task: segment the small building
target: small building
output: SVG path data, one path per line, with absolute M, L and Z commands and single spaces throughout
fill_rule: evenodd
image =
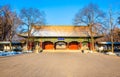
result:
M 37 44 L 43 49 L 46 50 L 58 50 L 62 49 L 63 51 L 63 49 L 76 50 L 83 49 L 87 48 L 85 49 L 90 49 L 91 47 L 91 37 L 90 37 L 91 35 L 89 29 L 89 27 L 87 26 L 63 26 L 65 25 L 61 26 L 59 25 L 55 26 L 50 25 L 46 26 L 32 26 L 31 30 L 29 31 L 30 33 L 30 39 L 29 46 L 28 46 L 30 50 L 34 49 Z M 28 32 L 25 32 L 18 35 L 21 36 L 27 39 L 28 37 Z M 101 36 L 94 32 L 93 35 L 94 39 L 100 38 Z
M 97 43 L 100 48 L 103 47 L 103 51 L 111 51 L 112 47 L 112 42 L 97 42 Z M 114 51 L 120 51 L 120 42 L 113 42 L 114 47 Z
M 5 41 L 0 41 L 0 51 L 22 51 L 22 43 L 21 42 L 17 42 L 13 41 L 15 42 Z M 11 48 L 10 49 L 10 47 L 11 47 Z

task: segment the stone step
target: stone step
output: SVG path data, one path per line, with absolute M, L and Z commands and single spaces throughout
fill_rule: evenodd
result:
M 81 50 L 43 50 L 43 52 L 81 52 Z

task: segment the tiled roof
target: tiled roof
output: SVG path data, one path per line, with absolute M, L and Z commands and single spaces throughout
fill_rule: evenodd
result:
M 88 26 L 32 26 L 31 33 L 30 32 L 31 36 L 38 37 L 90 37 L 90 32 Z M 26 36 L 29 34 L 27 32 L 25 33 L 20 34 L 20 35 L 25 37 Z M 95 33 L 94 36 L 97 36 Z

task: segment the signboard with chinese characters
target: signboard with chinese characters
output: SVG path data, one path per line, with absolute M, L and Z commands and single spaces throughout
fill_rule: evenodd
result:
M 59 37 L 58 40 L 64 40 L 64 38 Z

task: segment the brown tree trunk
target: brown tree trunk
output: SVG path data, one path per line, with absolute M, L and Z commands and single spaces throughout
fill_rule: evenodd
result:
M 12 51 L 12 28 L 11 26 L 10 35 L 10 51 Z
M 30 31 L 30 25 L 28 25 L 28 33 L 27 44 L 27 49 L 29 52 L 29 48 L 30 38 L 31 29 Z
M 111 9 L 109 12 L 110 16 L 110 20 L 111 32 L 111 48 L 112 46 L 111 52 L 115 53 L 114 52 L 114 46 L 113 42 L 114 44 L 113 39 L 113 21 Z
M 91 45 L 92 45 L 90 49 L 93 51 L 95 51 L 94 46 L 94 39 L 92 29 L 92 24 L 90 24 L 89 27 L 91 40 Z
M 27 49 L 29 52 L 29 45 L 30 39 L 29 41 L 30 37 L 30 33 L 28 29 L 28 33 L 27 44 Z
M 111 52 L 115 53 L 114 52 L 114 47 L 113 36 L 113 31 L 111 29 L 111 48 L 112 46 Z

